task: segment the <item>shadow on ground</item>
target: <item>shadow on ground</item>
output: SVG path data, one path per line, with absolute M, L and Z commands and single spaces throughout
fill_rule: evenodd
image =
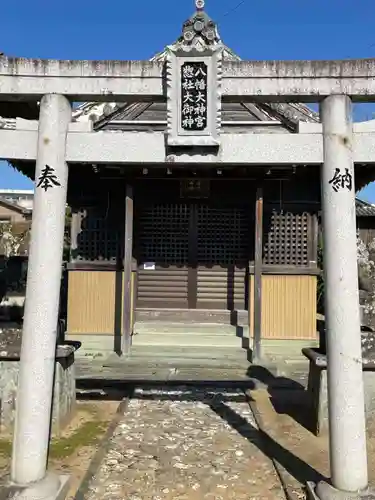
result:
M 313 420 L 314 413 L 311 408 L 311 397 L 303 385 L 297 381 L 287 377 L 275 377 L 267 368 L 260 366 L 251 366 L 248 371 L 249 377 L 259 381 L 267 390 L 270 397 L 270 401 L 276 413 L 289 415 L 294 420 L 310 432 L 313 433 L 316 426 Z
M 212 385 L 212 383 L 197 386 L 196 384 L 187 385 L 167 384 L 149 384 L 145 385 L 137 383 L 133 388 L 128 384 L 123 385 L 120 391 L 120 381 L 115 391 L 113 387 L 108 390 L 112 380 L 107 385 L 102 380 L 102 391 L 108 391 L 107 398 L 114 395 L 118 398 L 134 395 L 134 388 L 142 388 L 144 391 L 136 392 L 135 398 L 145 400 L 166 400 L 174 402 L 184 402 L 188 401 L 204 403 L 224 421 L 228 423 L 235 431 L 254 445 L 263 453 L 272 460 L 277 462 L 300 483 L 305 484 L 307 480 L 317 482 L 325 478 L 319 472 L 281 445 L 265 431 L 259 429 L 234 411 L 227 403 L 249 402 L 249 397 L 242 388 L 231 384 Z M 301 389 L 295 386 L 294 392 L 300 393 Z M 269 374 L 262 372 L 268 378 Z
M 234 388 L 246 390 L 253 390 L 259 388 L 267 389 L 272 403 L 276 412 L 280 414 L 287 414 L 312 433 L 314 427 L 311 417 L 312 413 L 309 409 L 309 400 L 307 392 L 301 383 L 291 378 L 276 375 L 268 368 L 258 365 L 250 365 L 242 378 L 233 380 L 221 378 L 204 378 L 204 369 L 201 369 L 202 375 L 201 379 L 195 376 L 197 370 L 193 370 L 194 376 L 189 381 L 189 377 L 179 378 L 179 372 L 171 376 L 167 374 L 163 380 L 157 379 L 153 380 L 152 376 L 137 380 L 125 377 L 117 378 L 107 378 L 103 376 L 94 378 L 90 376 L 78 378 L 76 382 L 79 399 L 107 399 L 120 400 L 123 394 L 129 394 L 133 387 L 152 386 L 156 387 L 160 386 L 171 387 L 182 386 L 195 387 L 219 386 L 223 388 Z M 160 369 L 156 368 L 156 373 Z
M 255 428 L 248 422 L 236 413 L 229 407 L 223 403 L 216 403 L 210 406 L 221 418 L 227 422 L 239 433 L 245 438 L 249 440 L 254 444 L 266 455 L 271 459 L 277 462 L 292 476 L 301 484 L 306 484 L 306 481 L 312 481 L 316 483 L 325 478 L 317 471 L 305 462 L 285 448 L 276 441 L 266 432 L 262 430 L 256 430 L 257 434 L 254 439 L 254 434 Z

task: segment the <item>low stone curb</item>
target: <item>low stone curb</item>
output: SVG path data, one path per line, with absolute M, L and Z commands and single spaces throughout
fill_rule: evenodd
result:
M 119 422 L 126 411 L 131 396 L 127 395 L 120 403 L 116 411 L 116 413 L 100 443 L 97 451 L 92 459 L 86 472 L 80 484 L 74 497 L 74 500 L 85 500 L 91 482 L 99 469 L 108 450 L 110 445 L 110 441 L 114 434 Z
M 284 492 L 287 500 L 301 500 L 300 496 L 295 493 L 290 491 L 288 479 L 289 474 L 280 463 L 271 456 L 269 458 L 271 459 L 281 483 Z M 249 405 L 252 412 L 257 425 L 260 431 L 265 434 L 268 434 L 261 413 L 260 413 L 255 400 L 251 396 L 251 391 L 246 391 L 246 397 L 247 395 Z

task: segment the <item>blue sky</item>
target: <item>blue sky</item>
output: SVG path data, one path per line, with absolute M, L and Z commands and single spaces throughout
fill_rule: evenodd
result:
M 147 59 L 180 36 L 182 22 L 194 11 L 194 0 L 89 0 L 65 0 L 61 2 L 48 2 L 44 0 L 2 0 L 0 50 L 10 56 L 71 59 Z M 297 0 L 246 0 L 236 9 L 241 0 L 206 0 L 206 10 L 213 19 L 219 23 L 220 32 L 224 42 L 245 59 L 330 59 L 375 57 L 375 15 L 374 0 L 316 0 L 312 2 Z M 33 184 L 4 164 L 0 164 L 0 188 L 30 188 Z M 354 111 L 355 120 L 362 120 L 375 117 L 374 106 L 356 105 Z M 366 199 L 375 203 L 375 185 L 371 185 L 361 195 Z

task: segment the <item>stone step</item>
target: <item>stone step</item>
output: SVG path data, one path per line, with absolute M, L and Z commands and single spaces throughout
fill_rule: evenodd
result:
M 252 339 L 242 338 L 234 336 L 229 336 L 229 346 L 220 345 L 220 339 L 226 342 L 227 336 L 215 334 L 213 339 L 209 345 L 193 345 L 197 336 L 200 339 L 201 333 L 190 334 L 189 345 L 181 345 L 180 339 L 187 335 L 175 334 L 172 345 L 160 344 L 155 346 L 155 337 L 164 336 L 153 333 L 148 336 L 149 345 L 141 345 L 147 343 L 145 336 L 141 341 L 142 334 L 133 336 L 132 356 L 138 356 L 138 351 L 145 353 L 152 363 L 153 358 L 160 359 L 165 353 L 168 360 L 175 358 L 183 362 L 184 355 L 199 361 L 209 363 L 211 359 L 216 360 L 223 359 L 223 354 L 231 362 L 235 362 L 237 356 L 240 360 L 249 359 L 246 348 L 242 349 L 241 345 L 246 345 L 247 341 L 252 347 Z M 307 363 L 306 359 L 301 353 L 301 349 L 308 346 L 315 347 L 319 341 L 307 340 L 285 340 L 263 339 L 262 344 L 262 351 L 265 358 L 273 364 L 302 362 Z M 68 340 L 82 341 L 82 346 L 75 354 L 75 359 L 94 360 L 103 360 L 109 357 L 114 351 L 115 340 L 113 335 L 85 335 L 71 334 L 66 336 Z M 231 344 L 234 340 L 235 344 Z
M 149 345 L 160 346 L 179 346 L 184 347 L 195 346 L 208 347 L 214 349 L 218 347 L 226 347 L 230 348 L 243 347 L 247 347 L 249 343 L 248 339 L 237 337 L 234 335 L 207 335 L 203 333 L 199 334 L 183 333 L 159 333 L 143 333 L 132 336 L 132 346 L 145 346 Z
M 165 370 L 169 371 L 175 369 L 180 369 L 184 368 L 198 370 L 221 370 L 225 371 L 240 370 L 244 373 L 248 371 L 251 364 L 247 359 L 236 359 L 232 360 L 226 359 L 214 359 L 208 360 L 199 359 L 167 358 L 163 358 L 152 360 L 147 356 L 134 356 L 125 361 L 120 360 L 116 361 L 109 357 L 104 363 L 101 371 L 111 368 L 116 368 L 116 370 L 126 367 L 126 371 L 131 372 L 136 372 L 140 373 L 145 372 L 154 373 L 160 370 Z M 80 368 L 80 373 L 87 373 L 92 371 L 91 366 L 84 369 Z
M 243 327 L 214 323 L 207 323 L 203 324 L 199 323 L 180 323 L 157 321 L 137 321 L 134 326 L 134 334 L 162 335 L 169 334 L 177 335 L 202 336 L 206 335 L 225 336 L 237 337 L 240 338 L 244 336 L 248 337 L 249 331 L 248 327 Z
M 278 367 L 270 363 L 264 362 L 261 367 L 253 366 L 247 359 L 238 356 L 234 359 L 223 358 L 217 359 L 201 358 L 193 359 L 191 351 L 186 353 L 184 358 L 163 356 L 159 357 L 138 349 L 137 355 L 133 354 L 129 357 L 120 357 L 113 354 L 100 364 L 94 361 L 82 360 L 77 361 L 76 371 L 78 379 L 84 379 L 97 378 L 103 381 L 116 379 L 123 382 L 134 380 L 150 380 L 154 382 L 160 378 L 170 381 L 178 379 L 183 380 L 234 380 L 240 378 L 248 380 L 254 378 L 263 383 L 267 383 L 268 379 L 273 379 L 278 376 Z
M 308 364 L 295 363 L 288 366 L 283 363 L 273 363 L 265 359 L 261 365 L 253 365 L 241 355 L 237 355 L 234 359 L 227 357 L 214 358 L 198 357 L 194 359 L 193 354 L 197 356 L 202 353 L 194 353 L 190 350 L 183 350 L 184 357 L 173 357 L 164 356 L 160 353 L 156 356 L 154 351 L 144 348 L 136 348 L 130 357 L 121 357 L 113 353 L 104 360 L 100 361 L 77 359 L 76 364 L 76 371 L 77 379 L 84 379 L 97 378 L 102 380 L 115 379 L 124 382 L 131 379 L 138 380 L 147 379 L 155 382 L 158 378 L 172 380 L 178 378 L 182 380 L 197 380 L 202 379 L 233 380 L 239 377 L 254 379 L 263 384 L 275 387 L 290 386 L 294 381 L 294 387 L 296 382 L 302 387 L 307 386 Z M 170 350 L 167 354 L 172 354 Z
M 182 309 L 169 309 L 137 308 L 135 314 L 135 320 L 143 322 L 144 321 L 168 322 L 172 321 L 192 324 L 196 323 L 200 324 L 205 323 L 213 323 L 226 325 L 230 326 L 234 324 L 244 326 L 248 326 L 248 312 L 244 310 L 233 311 L 225 310 L 210 310 L 198 309 L 194 310 Z
M 221 346 L 213 348 L 209 346 L 175 346 L 167 345 L 158 350 L 157 346 L 145 345 L 133 345 L 131 351 L 131 357 L 134 358 L 141 356 L 142 357 L 149 357 L 154 360 L 159 359 L 176 359 L 214 360 L 240 360 L 240 361 L 248 359 L 248 351 L 240 346 L 234 347 L 225 347 Z

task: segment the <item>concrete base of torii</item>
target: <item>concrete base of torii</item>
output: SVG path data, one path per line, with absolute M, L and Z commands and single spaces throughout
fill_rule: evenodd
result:
M 307 494 L 307 498 L 310 500 L 375 500 L 375 490 L 367 489 L 363 491 L 354 493 L 355 492 L 346 492 L 335 489 L 333 486 L 326 482 L 322 481 L 316 485 L 315 483 L 311 482 L 307 482 L 306 486 Z
M 24 487 L 17 485 L 10 484 L 5 488 L 5 492 L 4 498 L 17 498 L 17 500 L 65 500 L 69 487 L 69 476 L 59 476 L 49 472 L 44 479 L 36 483 Z

